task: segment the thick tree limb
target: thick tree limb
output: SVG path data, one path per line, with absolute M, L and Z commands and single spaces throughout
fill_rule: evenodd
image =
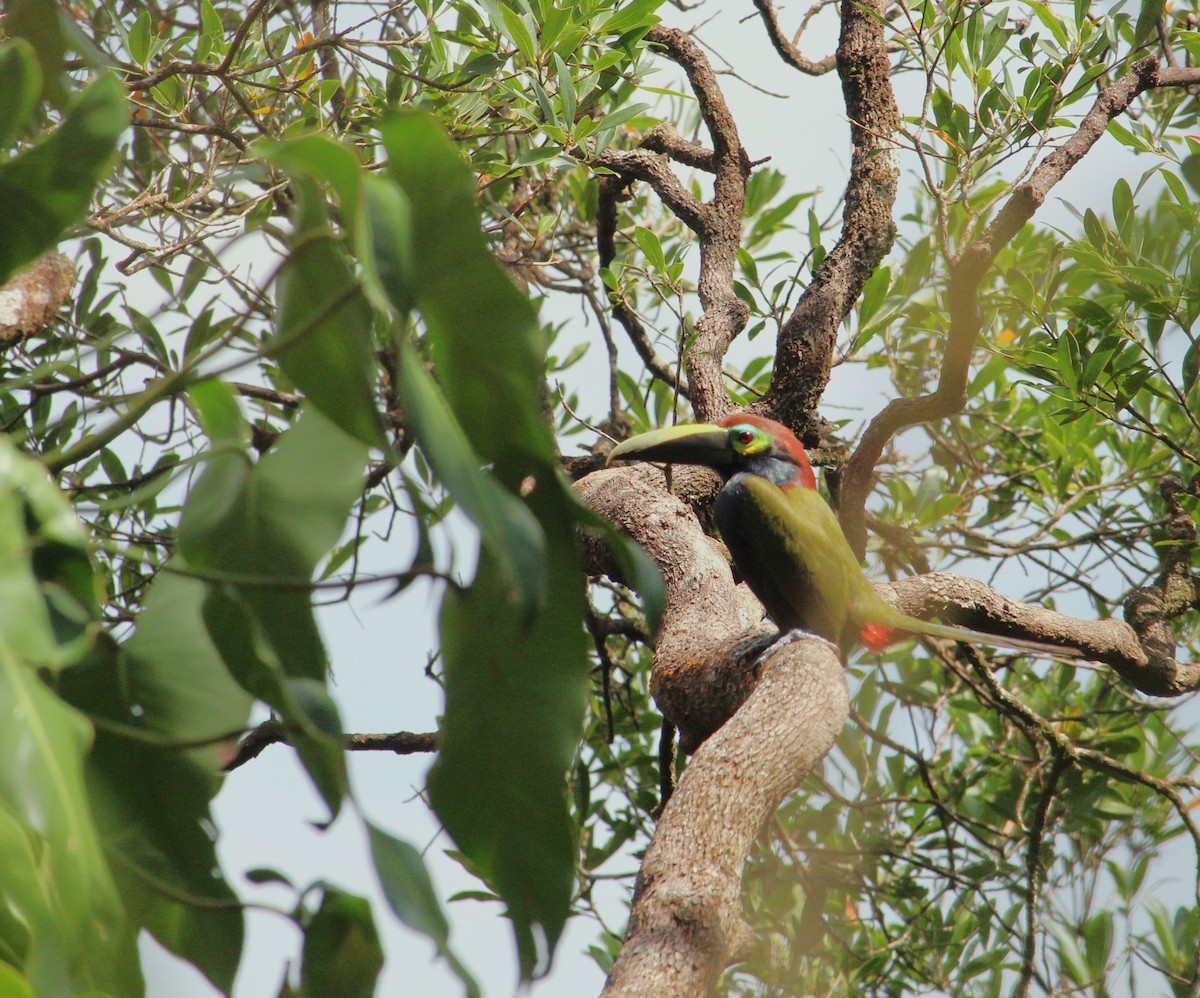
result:
M 724 383 L 723 360 L 729 345 L 745 326 L 750 310 L 734 293 L 733 275 L 740 238 L 746 179 L 750 171 L 749 159 L 741 146 L 737 128 L 712 68 L 699 45 L 685 31 L 659 26 L 647 33 L 647 40 L 657 45 L 684 70 L 696 96 L 713 150 L 685 141 L 670 129 L 658 128 L 649 133 L 639 150 L 609 151 L 597 158 L 596 165 L 612 171 L 618 180 L 606 179 L 601 186 L 601 211 L 614 219 L 597 225 L 602 266 L 606 256 L 605 242 L 615 225 L 615 201 L 631 181 L 640 180 L 649 184 L 669 210 L 697 234 L 701 248 L 698 294 L 702 310 L 686 358 L 690 402 L 700 419 L 716 420 L 732 409 Z M 673 158 L 714 174 L 714 196 L 709 202 L 698 202 L 686 189 L 655 149 Z M 619 321 L 629 329 L 628 318 L 614 308 Z
M 750 938 L 741 910 L 742 871 L 747 854 L 764 823 L 773 815 L 784 798 L 811 772 L 837 740 L 848 715 L 848 694 L 841 664 L 833 646 L 819 639 L 809 638 L 781 645 L 769 658 L 756 690 L 731 720 L 699 748 L 664 811 L 639 873 L 626 940 L 602 994 L 608 998 L 698 998 L 711 994 L 724 968 L 747 948 Z
M 736 585 L 720 544 L 705 534 L 693 510 L 666 489 L 664 473 L 649 464 L 594 472 L 577 483 L 583 499 L 596 511 L 631 534 L 643 546 L 663 574 L 667 592 L 667 603 L 650 686 L 664 717 L 678 729 L 681 746 L 689 752 L 728 719 L 748 697 L 757 679 L 751 665 L 776 629 L 762 623 L 763 609 L 745 587 Z M 616 574 L 604 550 L 594 545 L 590 551 L 593 572 Z
M 984 232 L 964 248 L 950 265 L 949 284 L 950 332 L 935 391 L 919 397 L 894 399 L 871 421 L 843 472 L 839 514 L 847 538 L 860 558 L 866 547 L 865 503 L 870 491 L 872 474 L 888 442 L 903 428 L 947 417 L 961 410 L 965 404 L 970 362 L 983 325 L 978 296 L 979 285 L 995 259 L 1043 203 L 1051 190 L 1084 157 L 1105 133 L 1109 122 L 1126 111 L 1141 93 L 1158 86 L 1183 86 L 1200 83 L 1200 69 L 1161 69 L 1153 56 L 1140 60 L 1111 86 L 1100 91 L 1093 105 L 1071 137 L 1043 159 L 1026 182 L 1016 188 Z
M 884 36 L 883 0 L 844 0 L 841 10 L 842 24 L 837 60 L 851 132 L 853 149 L 850 177 L 846 188 L 842 232 L 779 333 L 770 391 L 753 408 L 800 430 L 811 424 L 830 377 L 837 336 L 842 321 L 854 306 L 866 281 L 890 249 L 896 232 L 892 216 L 899 174 L 896 151 L 891 139 L 900 121 L 890 78 L 891 69 Z

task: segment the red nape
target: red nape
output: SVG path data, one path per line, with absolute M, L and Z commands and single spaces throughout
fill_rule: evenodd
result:
M 747 413 L 738 413 L 725 418 L 718 424 L 724 427 L 731 427 L 741 423 L 747 423 L 758 427 L 766 432 L 791 455 L 797 466 L 796 476 L 791 484 L 816 490 L 816 480 L 804 446 L 790 429 L 775 420 Z
M 886 626 L 868 623 L 863 626 L 859 633 L 860 640 L 870 651 L 880 652 L 903 638 L 907 632 L 897 630 Z

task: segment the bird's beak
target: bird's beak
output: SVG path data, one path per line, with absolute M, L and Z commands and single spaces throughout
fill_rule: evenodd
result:
M 607 460 L 609 464 L 618 459 L 713 466 L 732 464 L 735 455 L 727 428 L 709 424 L 686 424 L 653 431 L 635 436 L 623 442 L 610 452 Z

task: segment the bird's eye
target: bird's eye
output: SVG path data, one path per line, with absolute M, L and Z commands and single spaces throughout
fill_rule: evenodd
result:
M 737 431 L 736 435 L 736 439 L 739 444 L 746 445 L 750 444 L 755 438 L 753 431 L 746 429 Z

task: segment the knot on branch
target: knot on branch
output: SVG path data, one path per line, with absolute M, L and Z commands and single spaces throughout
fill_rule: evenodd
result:
M 0 290 L 0 348 L 10 345 L 41 329 L 52 321 L 74 287 L 77 277 L 77 269 L 69 257 L 53 252 L 45 255 L 11 278 Z
M 1181 502 L 1184 495 L 1200 496 L 1200 475 L 1193 479 L 1188 488 L 1175 476 L 1165 476 L 1160 483 L 1159 490 L 1168 507 L 1168 520 L 1159 576 L 1154 584 L 1134 591 L 1124 601 L 1124 615 L 1145 655 L 1145 662 L 1136 678 L 1125 675 L 1142 692 L 1160 696 L 1177 696 L 1200 687 L 1200 665 L 1179 663 L 1175 658 L 1176 640 L 1168 622 L 1190 610 L 1200 608 L 1200 589 L 1191 571 L 1191 560 L 1197 541 L 1196 524 Z

